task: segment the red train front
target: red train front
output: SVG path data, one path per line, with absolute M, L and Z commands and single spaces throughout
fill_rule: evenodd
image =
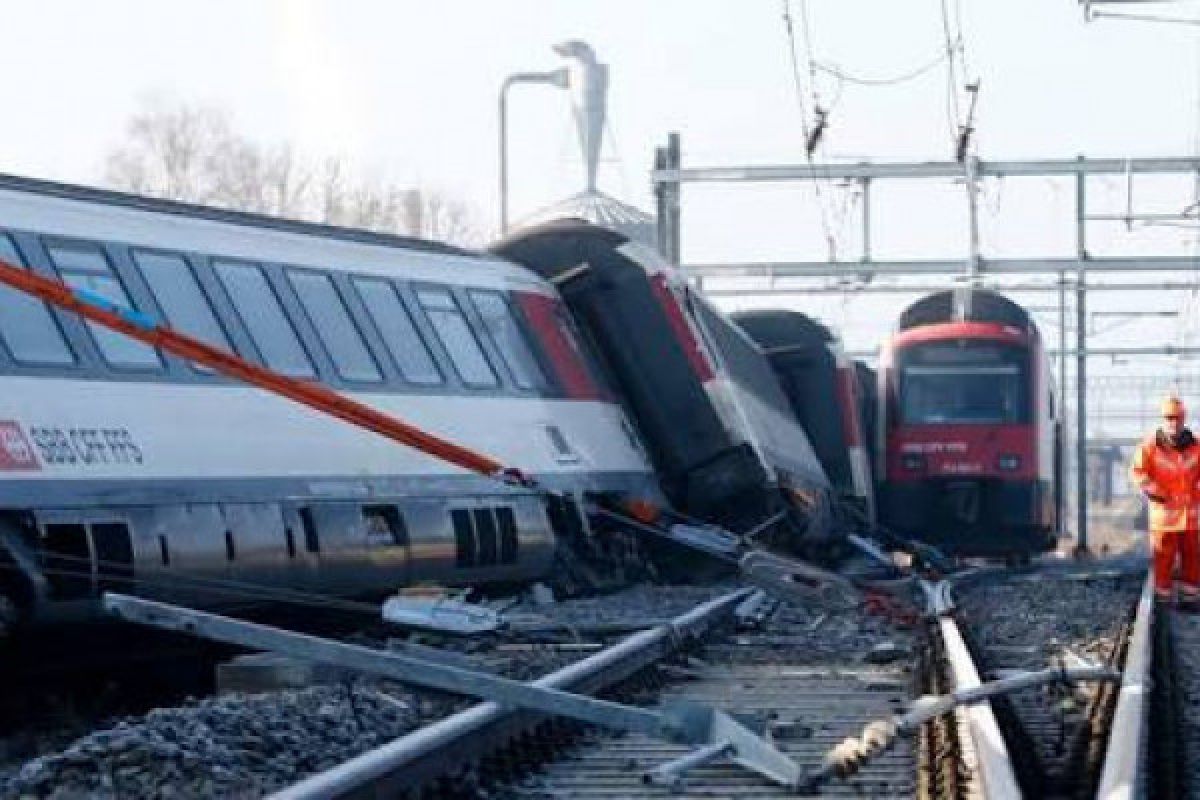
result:
M 934 544 L 951 554 L 1021 558 L 1053 548 L 1058 533 L 1061 504 L 1061 425 L 1048 362 L 1038 331 L 1027 311 L 998 293 L 978 289 L 958 289 L 928 295 L 902 312 L 897 331 L 882 351 L 880 367 L 881 431 L 882 521 L 896 532 Z

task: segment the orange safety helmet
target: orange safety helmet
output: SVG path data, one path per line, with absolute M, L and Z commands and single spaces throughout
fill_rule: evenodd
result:
M 1182 401 L 1175 395 L 1169 395 L 1161 402 L 1161 415 L 1164 417 L 1176 417 L 1183 418 L 1186 414 L 1186 410 Z

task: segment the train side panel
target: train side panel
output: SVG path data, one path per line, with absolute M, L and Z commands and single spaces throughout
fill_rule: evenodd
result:
M 6 289 L 0 291 L 0 563 L 0 617 L 48 621 L 95 612 L 97 593 L 107 588 L 135 589 L 206 607 L 271 603 L 271 592 L 298 589 L 323 595 L 375 596 L 416 580 L 458 584 L 525 580 L 547 574 L 555 552 L 556 516 L 540 496 L 455 467 L 268 393 L 248 388 Z M 374 407 L 526 471 L 550 488 L 605 497 L 659 497 L 658 483 L 636 434 L 583 353 L 554 288 L 517 264 L 434 244 L 0 176 L 0 258 L 106 297 L 272 369 L 321 382 Z

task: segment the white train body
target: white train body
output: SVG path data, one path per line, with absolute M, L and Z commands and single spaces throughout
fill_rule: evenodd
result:
M 542 499 L 456 467 L 267 392 L 238 384 L 5 289 L 0 290 L 0 562 L 0 590 L 29 619 L 52 619 L 61 611 L 92 606 L 97 591 L 112 586 L 214 607 L 245 599 L 221 580 L 352 595 L 380 593 L 412 581 L 521 580 L 547 571 L 555 542 Z M 0 176 L 0 257 L 99 294 L 283 373 L 320 381 L 369 405 L 533 475 L 547 486 L 576 492 L 653 495 L 655 478 L 628 422 L 582 355 L 555 289 L 529 271 L 500 259 L 416 241 L 155 201 Z

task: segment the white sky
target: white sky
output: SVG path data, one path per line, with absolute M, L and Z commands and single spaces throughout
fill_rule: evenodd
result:
M 291 140 L 314 154 L 338 154 L 398 181 L 435 185 L 470 201 L 489 225 L 496 216 L 496 94 L 505 74 L 558 67 L 551 45 L 566 38 L 584 38 L 611 68 L 609 157 L 621 158 L 601 168 L 601 188 L 649 210 L 648 172 L 653 149 L 673 129 L 682 133 L 686 165 L 791 162 L 804 158 L 780 2 L 776 0 L 438 0 L 104 0 L 0 0 L 5 33 L 0 51 L 0 94 L 7 102 L 0 138 L 0 171 L 84 183 L 98 180 L 105 152 L 120 140 L 124 123 L 148 92 L 227 107 L 241 130 L 262 140 Z M 1199 27 L 1085 20 L 1076 0 L 946 0 L 962 10 L 969 74 L 980 79 L 978 154 L 985 158 L 1182 155 L 1195 152 Z M 684 215 L 685 260 L 811 259 L 825 256 L 819 213 L 808 189 L 776 187 L 687 188 Z M 944 66 L 895 88 L 843 87 L 820 157 L 828 159 L 943 160 L 952 156 Z M 862 76 L 898 75 L 935 57 L 944 43 L 939 0 L 807 0 L 815 57 Z M 581 174 L 564 94 L 546 87 L 517 87 L 510 103 L 512 209 L 515 218 L 580 188 Z M 984 243 L 987 254 L 1071 254 L 1070 184 L 1014 181 L 985 187 Z M 877 191 L 874 250 L 878 256 L 951 256 L 966 252 L 961 186 Z M 867 346 L 887 327 L 902 299 L 887 305 L 826 297 L 791 303 L 846 324 L 851 346 Z M 1126 237 L 1092 227 L 1096 253 L 1115 252 L 1149 244 L 1191 253 L 1190 236 L 1176 229 Z M 1138 206 L 1177 210 L 1192 201 L 1190 180 L 1138 185 Z M 856 259 L 854 198 L 829 189 L 827 214 L 842 235 L 839 256 Z M 1097 205 L 1123 206 L 1123 184 L 1120 179 L 1097 183 Z M 1141 328 L 1140 339 L 1179 338 L 1172 324 Z M 1097 299 L 1098 308 L 1154 304 L 1141 297 Z M 837 93 L 834 80 L 822 77 L 817 87 L 827 105 Z M 1180 3 L 1162 12 L 1200 15 L 1197 3 Z

